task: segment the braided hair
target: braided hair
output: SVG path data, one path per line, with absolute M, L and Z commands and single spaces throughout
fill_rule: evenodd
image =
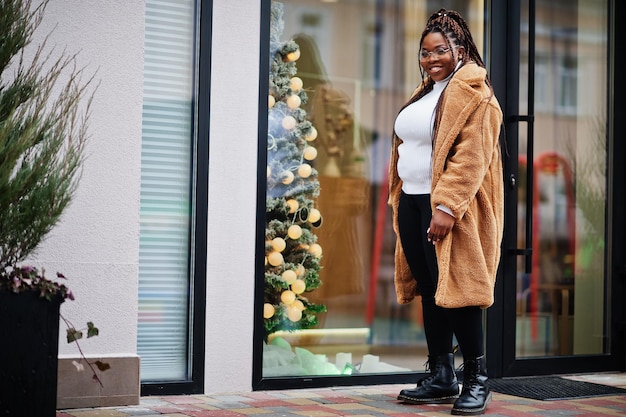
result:
M 474 61 L 478 66 L 485 68 L 485 65 L 482 59 L 466 22 L 457 11 L 444 9 L 442 8 L 430 16 L 420 38 L 420 49 L 425 37 L 431 33 L 441 33 L 451 50 L 455 47 L 464 47 L 466 52 L 463 56 L 461 66 L 468 62 Z M 433 89 L 434 81 L 428 77 L 424 76 L 423 68 L 420 65 L 420 71 L 424 85 L 416 100 L 429 93 Z M 490 80 L 487 75 L 486 81 L 487 85 L 492 89 Z
M 461 61 L 461 65 L 455 69 L 455 72 L 464 65 L 469 62 L 475 62 L 479 67 L 486 68 L 483 60 L 474 41 L 468 26 L 460 14 L 456 11 L 442 8 L 430 16 L 420 38 L 420 49 L 426 36 L 431 33 L 440 33 L 446 41 L 447 47 L 452 50 L 456 47 L 463 47 L 465 50 Z M 433 89 L 435 82 L 429 77 L 424 76 L 423 68 L 420 65 L 420 70 L 422 78 L 422 88 L 413 99 L 412 102 L 416 101 L 427 94 Z M 437 130 L 441 117 L 441 103 L 444 95 L 440 95 L 436 108 L 433 132 Z M 488 75 L 485 76 L 485 83 L 489 87 L 491 94 L 485 99 L 488 103 L 494 96 L 494 91 Z

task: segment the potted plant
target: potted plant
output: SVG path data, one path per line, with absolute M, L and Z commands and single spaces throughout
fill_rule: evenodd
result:
M 47 38 L 39 45 L 32 45 L 33 35 L 43 17 L 48 0 L 34 6 L 30 0 L 3 0 L 0 4 L 0 26 L 3 32 L 0 38 L 0 335 L 0 414 L 15 416 L 54 416 L 56 407 L 57 370 L 60 306 L 66 299 L 73 299 L 72 293 L 65 284 L 63 275 L 59 272 L 54 279 L 46 276 L 44 270 L 28 264 L 28 259 L 59 220 L 71 201 L 78 184 L 87 140 L 87 122 L 94 89 L 90 88 L 94 77 L 86 77 L 83 69 L 77 67 L 76 56 L 62 52 L 55 57 L 54 49 L 46 45 Z M 83 334 L 64 319 L 67 326 L 67 342 L 76 342 Z M 97 335 L 98 329 L 89 322 L 87 326 L 87 337 Z M 88 363 L 100 383 L 93 365 L 107 368 L 106 364 Z

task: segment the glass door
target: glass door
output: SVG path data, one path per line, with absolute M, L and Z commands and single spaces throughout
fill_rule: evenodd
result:
M 520 91 L 534 91 L 527 98 L 520 94 L 520 112 L 535 116 L 527 129 L 519 129 L 519 164 L 521 184 L 518 203 L 518 229 L 532 233 L 521 233 L 518 239 L 520 246 L 533 249 L 529 265 L 526 259 L 520 258 L 517 271 L 517 310 L 516 357 L 552 356 L 605 353 L 605 275 L 606 174 L 607 30 L 607 1 L 535 1 L 533 49 L 529 47 L 531 17 L 529 0 L 522 1 L 521 26 Z
M 607 268 L 607 204 L 609 200 L 607 121 L 609 49 L 608 0 L 523 0 L 509 3 L 509 7 L 519 7 L 519 14 L 509 9 L 511 38 L 518 42 L 516 52 L 509 51 L 507 59 L 507 146 L 510 152 L 507 160 L 508 204 L 503 279 L 500 287 L 501 305 L 495 312 L 502 315 L 502 342 L 495 341 L 498 323 L 491 325 L 490 346 L 502 346 L 502 366 L 496 369 L 503 374 L 516 375 L 583 371 L 610 366 L 611 342 L 609 307 L 611 276 Z M 576 360 L 582 356 L 587 357 L 585 361 Z

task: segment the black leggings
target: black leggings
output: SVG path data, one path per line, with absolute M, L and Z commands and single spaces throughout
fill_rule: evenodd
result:
M 424 328 L 429 355 L 438 355 L 452 352 L 453 335 L 455 335 L 465 360 L 481 356 L 484 352 L 482 313 L 481 307 L 445 308 L 440 307 L 435 304 L 435 294 L 437 286 L 438 274 L 436 255 L 434 245 L 427 240 L 427 230 L 430 224 L 432 214 L 430 204 L 430 195 L 409 195 L 402 192 L 400 196 L 398 214 L 400 240 L 412 274 L 416 280 L 422 299 Z

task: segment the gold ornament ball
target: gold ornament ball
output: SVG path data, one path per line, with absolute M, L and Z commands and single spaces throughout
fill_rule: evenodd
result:
M 298 322 L 302 317 L 302 311 L 297 308 L 292 307 L 288 307 L 287 310 L 287 316 L 290 321 L 294 322 Z
M 268 94 L 268 108 L 272 108 L 275 104 L 275 100 L 274 96 L 270 94 L 269 96 Z
M 281 123 L 284 129 L 288 130 L 292 130 L 296 126 L 297 122 L 295 118 L 292 116 L 288 115 L 283 118 L 283 119 Z
M 281 275 L 283 279 L 286 283 L 290 285 L 294 283 L 297 279 L 297 275 L 295 271 L 291 270 L 286 270 Z
M 304 150 L 303 155 L 304 159 L 311 161 L 315 159 L 316 158 L 318 153 L 316 148 L 312 146 L 309 146 Z
M 277 251 L 273 251 L 267 256 L 269 264 L 273 266 L 278 266 L 282 264 L 283 262 L 283 255 Z
M 297 77 L 292 77 L 290 80 L 290 88 L 295 92 L 296 92 L 302 89 L 303 85 L 303 82 L 301 78 Z
M 312 126 L 310 131 L 308 135 L 306 135 L 305 139 L 310 142 L 310 141 L 314 141 L 317 138 L 318 134 L 318 133 L 316 128 Z
M 302 236 L 302 228 L 298 225 L 293 225 L 288 228 L 288 235 L 290 239 L 296 240 Z
M 296 294 L 292 291 L 290 290 L 286 290 L 281 293 L 281 301 L 286 305 L 290 305 L 294 302 L 296 298 Z
M 272 248 L 276 251 L 281 252 L 285 249 L 286 245 L 286 243 L 284 239 L 280 237 L 277 237 L 272 240 L 271 244 Z
M 321 218 L 321 214 L 319 210 L 315 208 L 311 208 L 308 216 L 307 221 L 311 223 L 314 223 L 320 220 Z
M 292 308 L 296 308 L 302 311 L 306 308 L 305 307 L 302 301 L 297 299 L 293 302 L 291 306 Z
M 297 200 L 293 199 L 290 199 L 286 201 L 286 203 L 289 208 L 289 213 L 292 214 L 296 212 L 299 207 L 299 204 Z
M 290 184 L 293 182 L 294 178 L 295 177 L 293 173 L 289 171 L 285 171 L 283 174 L 283 176 L 282 183 L 286 185 Z
M 316 257 L 320 257 L 322 254 L 322 248 L 319 244 L 315 243 L 309 246 L 309 253 L 310 253 Z
M 306 271 L 303 265 L 302 264 L 298 264 L 296 268 L 296 273 L 299 277 L 303 275 Z
M 263 317 L 267 319 L 272 317 L 274 315 L 275 311 L 275 309 L 273 305 L 268 303 L 265 303 L 264 306 Z
M 312 167 L 308 164 L 304 163 L 298 167 L 298 175 L 302 178 L 307 178 L 311 175 L 312 171 Z
M 286 102 L 288 107 L 292 109 L 295 109 L 301 106 L 301 99 L 298 95 L 294 94 L 292 94 L 287 98 Z
M 304 280 L 299 280 L 300 279 L 297 280 L 291 284 L 291 290 L 296 294 L 301 294 L 305 291 L 306 287 L 306 285 Z
M 298 60 L 301 55 L 301 53 L 299 49 L 298 50 L 291 52 L 286 55 L 287 60 L 290 62 L 292 62 Z

